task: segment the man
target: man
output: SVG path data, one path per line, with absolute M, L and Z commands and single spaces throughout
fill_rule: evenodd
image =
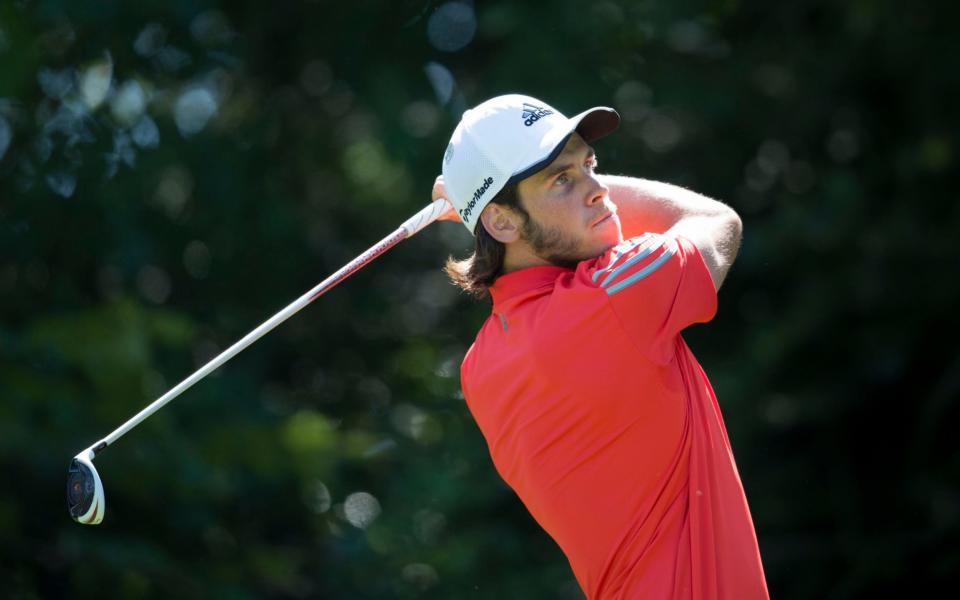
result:
M 433 196 L 447 198 L 477 241 L 473 255 L 463 261 L 448 260 L 447 270 L 455 283 L 478 297 L 492 296 L 493 309 L 463 361 L 461 375 L 465 399 L 487 442 L 495 467 L 535 518 L 562 548 L 588 599 L 672 598 L 749 600 L 768 597 L 754 528 L 717 402 L 708 379 L 679 333 L 687 326 L 711 320 L 717 308 L 717 293 L 738 251 L 741 233 L 740 217 L 725 205 L 681 188 L 662 183 L 596 174 L 597 158 L 589 143 L 615 130 L 620 118 L 612 108 L 594 108 L 569 119 L 539 100 L 518 94 L 496 97 L 464 113 L 445 154 Z

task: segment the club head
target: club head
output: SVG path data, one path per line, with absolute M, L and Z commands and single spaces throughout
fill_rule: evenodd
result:
M 79 454 L 72 460 L 68 471 L 67 494 L 69 511 L 72 518 L 80 524 L 98 524 L 102 521 L 105 511 L 105 497 L 102 483 L 91 459 L 89 450 L 85 450 Z

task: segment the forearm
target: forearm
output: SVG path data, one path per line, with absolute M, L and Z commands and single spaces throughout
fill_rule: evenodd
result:
M 722 203 L 681 187 L 666 183 L 636 178 L 613 175 L 600 175 L 601 181 L 610 188 L 610 198 L 617 207 L 624 238 L 630 238 L 646 232 L 664 233 L 685 218 L 702 217 L 716 217 L 728 215 L 733 211 Z
M 719 289 L 738 253 L 742 237 L 742 222 L 734 210 L 722 203 L 678 186 L 654 181 L 618 176 L 602 175 L 601 179 L 610 191 L 610 198 L 617 207 L 624 238 L 634 237 L 646 232 L 667 233 L 684 236 L 696 245 L 710 272 L 716 289 Z

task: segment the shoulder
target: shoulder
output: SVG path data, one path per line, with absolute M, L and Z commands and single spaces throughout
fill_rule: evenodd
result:
M 647 233 L 628 239 L 613 247 L 597 258 L 582 262 L 577 271 L 585 279 L 587 284 L 605 291 L 609 296 L 651 275 L 659 269 L 680 251 L 682 242 L 678 238 L 655 233 Z

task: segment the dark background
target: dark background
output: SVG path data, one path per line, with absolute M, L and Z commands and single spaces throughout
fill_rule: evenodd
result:
M 395 248 L 177 399 L 98 458 L 109 510 L 98 528 L 73 524 L 64 504 L 68 460 L 426 205 L 449 136 L 463 109 L 499 93 L 521 92 L 540 97 L 568 115 L 600 103 L 617 107 L 624 119 L 619 133 L 596 144 L 603 170 L 678 183 L 731 204 L 745 220 L 744 246 L 720 296 L 717 319 L 685 334 L 716 388 L 753 514 L 771 594 L 776 598 L 926 597 L 955 578 L 960 566 L 960 454 L 955 443 L 960 375 L 958 350 L 957 52 L 955 4 L 799 0 L 459 2 L 87 2 L 11 0 L 0 3 L 0 591 L 4 597 L 581 598 L 565 559 L 497 476 L 459 392 L 458 364 L 489 309 L 457 292 L 439 270 L 447 254 L 466 255 L 471 239 L 460 225 L 440 222 Z

